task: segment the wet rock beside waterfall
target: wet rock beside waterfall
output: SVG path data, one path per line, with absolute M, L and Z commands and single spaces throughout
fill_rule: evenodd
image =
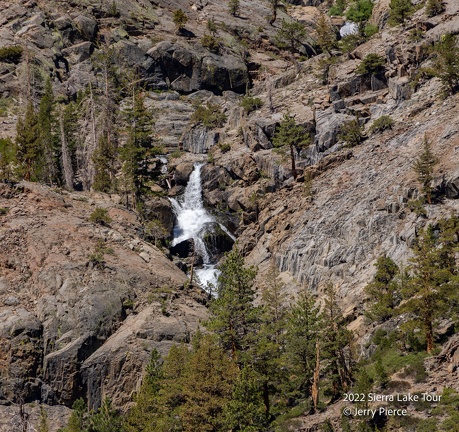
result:
M 221 227 L 217 222 L 211 222 L 204 225 L 199 234 L 203 241 L 210 256 L 213 261 L 218 261 L 225 252 L 229 252 L 232 248 L 234 241 Z
M 193 239 L 187 239 L 183 241 L 170 248 L 170 251 L 172 255 L 174 255 L 178 256 L 182 258 L 186 258 L 192 255 L 193 253 L 194 248 L 194 244 Z
M 177 165 L 175 169 L 174 175 L 174 179 L 177 185 L 187 186 L 185 185 L 187 184 L 194 167 L 193 163 L 185 162 Z

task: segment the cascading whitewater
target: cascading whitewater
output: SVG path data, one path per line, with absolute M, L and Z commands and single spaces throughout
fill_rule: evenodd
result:
M 211 283 L 215 288 L 219 271 L 216 268 L 216 264 L 212 262 L 211 257 L 202 238 L 205 226 L 216 222 L 212 215 L 204 208 L 202 196 L 201 173 L 202 164 L 195 164 L 194 169 L 190 177 L 183 196 L 179 199 L 170 199 L 177 219 L 177 223 L 173 231 L 173 237 L 172 247 L 188 239 L 193 239 L 196 253 L 202 257 L 203 263 L 203 267 L 195 270 L 195 274 L 199 279 L 201 286 L 206 290 Z M 219 224 L 221 229 L 234 240 L 236 240 L 223 225 Z

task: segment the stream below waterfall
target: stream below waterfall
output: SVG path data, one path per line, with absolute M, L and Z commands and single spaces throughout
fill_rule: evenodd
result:
M 212 233 L 217 227 L 234 242 L 236 239 L 227 229 L 224 225 L 220 224 L 204 207 L 202 195 L 201 170 L 204 163 L 198 163 L 194 165 L 194 169 L 189 178 L 184 194 L 176 199 L 170 198 L 177 219 L 176 224 L 173 230 L 173 236 L 172 247 L 186 241 L 193 240 L 194 246 L 194 255 L 199 257 L 202 261 L 202 266 L 197 265 L 194 270 L 194 275 L 196 275 L 200 286 L 207 291 L 213 290 L 214 294 L 217 285 L 218 273 L 216 255 L 210 251 L 206 236 L 212 235 Z

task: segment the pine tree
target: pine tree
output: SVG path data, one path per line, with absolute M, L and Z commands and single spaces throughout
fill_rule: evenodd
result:
M 36 113 L 31 102 L 29 102 L 26 109 L 25 114 L 23 118 L 19 118 L 16 129 L 17 133 L 16 134 L 17 158 L 19 164 L 18 169 L 18 174 L 27 181 L 36 181 L 40 179 L 41 169 L 42 168 L 39 163 L 39 159 L 41 155 L 39 139 L 40 138 Z
M 236 16 L 235 17 L 239 15 L 240 7 L 240 0 L 229 0 L 228 3 L 229 12 L 232 16 Z
M 96 413 L 92 414 L 89 418 L 88 432 L 125 432 L 121 415 L 113 408 L 110 399 L 107 398 L 103 400 L 102 404 Z
M 315 305 L 315 300 L 309 292 L 305 289 L 300 295 L 297 301 L 290 311 L 287 318 L 286 333 L 286 356 L 289 372 L 291 376 L 290 381 L 290 396 L 298 400 L 308 398 L 312 392 L 313 376 L 316 364 L 316 343 L 322 344 L 322 337 L 321 333 L 324 324 L 320 312 L 319 307 Z
M 449 285 L 455 270 L 455 260 L 453 252 L 450 246 L 442 240 L 430 225 L 419 238 L 414 249 L 414 256 L 411 262 L 412 278 L 403 293 L 406 300 L 402 310 L 415 314 L 414 323 L 420 326 L 425 337 L 427 353 L 431 353 L 434 347 L 434 326 L 436 319 L 442 316 L 448 306 L 448 296 L 452 296 L 454 292 Z
M 146 191 L 146 185 L 149 179 L 148 160 L 160 151 L 158 148 L 153 145 L 154 141 L 152 136 L 153 116 L 151 112 L 145 107 L 143 94 L 136 92 L 133 96 L 132 107 L 126 111 L 126 116 L 129 123 L 128 132 L 128 140 L 124 147 L 120 149 L 121 160 L 123 164 L 122 169 L 125 183 L 124 190 L 128 206 L 128 196 L 132 195 L 134 204 L 137 205 L 141 202 L 142 196 Z
M 393 24 L 400 24 L 404 22 L 407 17 L 408 17 L 412 10 L 412 5 L 411 0 L 391 0 L 389 5 L 390 9 L 390 22 Z
M 71 149 L 68 142 L 65 127 L 65 108 L 61 107 L 59 114 L 59 128 L 60 136 L 62 164 L 63 178 L 65 187 L 69 190 L 73 190 L 74 176 L 74 172 Z
M 401 299 L 396 277 L 399 273 L 399 268 L 392 259 L 383 255 L 377 259 L 375 264 L 377 271 L 372 282 L 365 287 L 365 291 L 370 298 L 370 305 L 366 314 L 369 319 L 379 321 L 385 321 L 392 317 L 395 309 L 399 304 Z
M 231 252 L 226 255 L 224 261 L 219 267 L 221 273 L 218 279 L 218 297 L 212 301 L 210 308 L 212 315 L 207 325 L 209 329 L 215 332 L 219 339 L 221 346 L 230 353 L 233 360 L 241 364 L 247 360 L 244 356 L 250 345 L 250 339 L 258 326 L 259 318 L 259 310 L 253 306 L 254 294 L 253 287 L 256 271 L 253 267 L 246 267 L 242 255 L 236 245 Z
M 49 428 L 48 415 L 46 410 L 41 404 L 40 407 L 40 415 L 39 419 L 38 432 L 49 432 Z
M 8 138 L 6 139 L 0 139 L 0 180 L 8 181 L 12 179 L 14 174 L 13 169 L 16 159 L 16 149 L 14 143 Z
M 352 333 L 347 328 L 341 311 L 337 303 L 336 292 L 332 284 L 329 284 L 326 288 L 325 306 L 322 315 L 322 319 L 324 326 L 322 336 L 323 351 L 325 362 L 325 372 L 330 382 L 331 386 L 330 393 L 332 402 L 338 399 L 343 391 L 348 389 L 352 380 L 350 344 L 353 338 Z
M 45 84 L 44 93 L 41 99 L 37 116 L 38 129 L 39 135 L 39 143 L 40 153 L 39 158 L 42 172 L 39 179 L 51 185 L 60 183 L 60 151 L 55 133 L 56 125 L 54 114 L 54 95 L 50 79 L 48 78 Z
M 306 148 L 310 143 L 310 136 L 307 134 L 302 126 L 296 124 L 295 117 L 288 114 L 284 114 L 283 119 L 275 131 L 275 133 L 272 141 L 275 148 L 279 149 L 283 153 L 289 152 L 290 154 L 292 174 L 295 180 L 297 177 L 297 173 L 295 159 L 295 153 L 297 153 L 299 148 Z
M 72 414 L 71 414 L 67 425 L 64 429 L 64 432 L 86 432 L 87 425 L 86 405 L 82 398 L 75 400 L 72 406 Z
M 413 165 L 414 170 L 417 175 L 417 181 L 421 184 L 422 190 L 428 203 L 431 204 L 432 202 L 432 188 L 431 184 L 433 179 L 434 166 L 438 163 L 438 159 L 434 155 L 431 148 L 431 144 L 426 135 L 425 134 L 422 146 L 422 152 L 416 160 Z
M 434 60 L 434 65 L 433 69 L 436 76 L 441 80 L 444 94 L 448 95 L 456 93 L 459 89 L 459 48 L 457 44 L 457 36 L 450 33 L 448 33 L 442 36 L 441 40 L 434 45 L 434 50 L 436 57 Z
M 128 432 L 156 432 L 156 419 L 159 407 L 158 401 L 158 397 L 161 386 L 161 379 L 163 378 L 162 367 L 158 351 L 154 349 L 151 354 L 150 360 L 146 368 L 146 373 L 140 389 L 135 398 L 136 405 L 126 414 L 125 427 Z
M 183 382 L 183 393 L 185 400 L 180 412 L 184 432 L 193 432 L 197 431 L 208 432 L 227 431 L 224 427 L 223 408 L 230 400 L 232 392 L 233 384 L 238 374 L 238 368 L 227 356 L 225 352 L 216 344 L 212 336 L 203 336 L 199 341 L 188 361 Z
M 289 49 L 293 54 L 302 43 L 306 36 L 306 32 L 305 28 L 303 24 L 297 21 L 289 22 L 285 20 L 282 20 L 281 26 L 278 30 L 275 37 L 276 41 L 280 48 L 285 48 Z
M 358 25 L 360 35 L 364 36 L 365 30 L 365 25 L 371 16 L 374 5 L 373 0 L 355 0 L 351 5 L 346 15 L 347 20 L 357 23 Z
M 93 185 L 94 190 L 107 193 L 115 190 L 114 179 L 115 181 L 115 172 L 114 161 L 116 157 L 115 150 L 109 141 L 108 133 L 102 133 L 99 138 L 97 147 L 93 155 L 93 161 L 95 169 L 95 173 Z
M 274 266 L 270 268 L 262 282 L 262 302 L 259 312 L 259 326 L 251 344 L 248 355 L 253 369 L 257 371 L 259 381 L 265 409 L 265 416 L 266 420 L 270 419 L 272 415 L 272 403 L 271 399 L 280 394 L 281 390 L 288 378 L 283 367 L 283 354 L 285 350 L 285 330 L 287 315 L 285 285 L 279 279 L 279 272 Z
M 379 386 L 383 389 L 385 389 L 390 381 L 389 376 L 384 367 L 382 363 L 382 359 L 379 355 L 375 364 L 375 373 Z
M 260 386 L 258 373 L 251 367 L 249 366 L 242 369 L 233 387 L 231 399 L 225 406 L 223 416 L 225 422 L 226 430 L 242 431 L 249 432 L 258 432 L 263 430 L 266 426 L 266 408 L 264 404 Z
M 336 33 L 332 26 L 329 22 L 325 15 L 321 14 L 316 24 L 317 40 L 317 44 L 320 46 L 321 50 L 331 56 L 331 50 L 336 47 L 337 40 Z

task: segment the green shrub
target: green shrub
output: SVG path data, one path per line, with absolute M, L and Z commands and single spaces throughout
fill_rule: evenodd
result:
M 91 214 L 89 217 L 89 221 L 95 223 L 102 225 L 106 225 L 111 224 L 112 220 L 108 214 L 108 210 L 106 209 L 97 207 Z
M 394 123 L 393 119 L 389 116 L 387 115 L 383 115 L 374 121 L 369 130 L 370 133 L 375 133 L 382 132 L 388 129 L 392 129 L 392 127 Z
M 105 267 L 105 260 L 104 258 L 106 254 L 114 255 L 114 250 L 106 245 L 105 241 L 101 239 L 98 239 L 94 250 L 92 254 L 90 254 L 88 258 L 90 263 L 92 263 L 94 267 L 103 270 Z
M 0 208 L 0 216 L 3 216 L 7 214 L 9 210 L 9 208 Z
M 332 7 L 329 10 L 328 14 L 331 16 L 339 16 L 343 15 L 343 13 L 347 5 L 347 0 L 336 0 Z
M 201 123 L 205 127 L 210 129 L 213 128 L 222 127 L 226 121 L 227 117 L 221 110 L 220 105 L 211 103 L 208 103 L 207 106 L 202 105 L 198 105 L 195 110 L 191 117 L 191 121 L 196 124 Z
M 240 106 L 244 109 L 247 114 L 260 108 L 263 104 L 262 100 L 260 98 L 256 97 L 248 96 L 248 95 L 243 97 L 240 103 Z
M 215 36 L 217 32 L 217 25 L 214 19 L 212 18 L 211 18 L 207 20 L 206 27 L 208 31 L 209 31 L 211 35 Z
M 173 12 L 173 21 L 176 27 L 177 31 L 179 31 L 183 29 L 188 21 L 188 17 L 182 9 L 178 9 Z
M 364 32 L 366 38 L 369 38 L 378 33 L 379 29 L 377 25 L 369 23 L 365 25 Z
M 372 0 L 356 0 L 350 7 L 346 15 L 347 20 L 352 21 L 358 23 L 366 21 L 371 17 L 372 12 L 374 4 L 373 4 Z
M 344 123 L 340 128 L 339 138 L 345 142 L 346 146 L 353 147 L 357 145 L 363 141 L 364 137 L 362 129 L 358 120 L 357 119 Z
M 437 15 L 445 11 L 445 7 L 442 0 L 428 0 L 426 6 L 426 13 L 428 17 L 432 17 Z
M 23 48 L 22 47 L 18 45 L 2 47 L 0 49 L 0 61 L 6 62 L 17 63 L 20 61 L 23 52 Z
M 109 7 L 107 13 L 109 16 L 117 18 L 120 17 L 120 13 L 117 7 L 115 0 L 112 0 L 112 2 Z
M 365 38 L 363 36 L 359 34 L 352 34 L 350 35 L 345 36 L 339 41 L 339 45 L 341 49 L 344 53 L 348 53 L 352 51 L 358 46 L 365 42 Z
M 222 153 L 226 153 L 230 151 L 231 149 L 231 145 L 228 143 L 223 143 L 219 145 L 219 147 Z
M 371 53 L 366 55 L 357 68 L 356 72 L 361 75 L 373 75 L 383 71 L 385 63 L 385 58 L 374 53 Z
M 419 28 L 415 28 L 411 30 L 409 34 L 409 40 L 413 42 L 419 42 L 424 38 L 425 32 Z
M 220 43 L 219 39 L 214 36 L 209 34 L 205 34 L 201 39 L 201 45 L 206 48 L 210 51 L 214 53 L 219 53 L 220 49 Z
M 410 362 L 404 369 L 403 374 L 408 377 L 412 377 L 416 383 L 420 383 L 420 382 L 424 381 L 427 376 L 427 374 L 424 366 L 424 362 L 422 357 L 414 357 Z

